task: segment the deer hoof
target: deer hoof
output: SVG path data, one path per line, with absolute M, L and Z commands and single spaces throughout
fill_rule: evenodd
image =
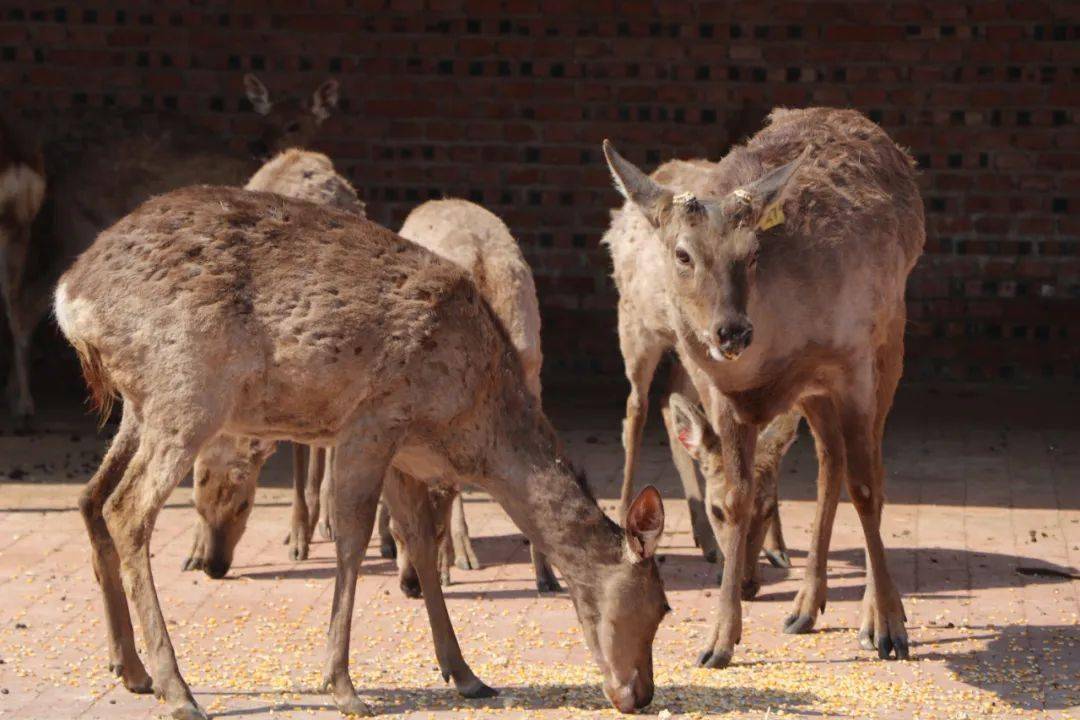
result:
M 783 629 L 783 634 L 802 634 L 810 632 L 813 628 L 815 623 L 815 616 L 807 614 L 797 614 L 793 613 L 785 619 Z
M 774 568 L 789 569 L 792 567 L 790 559 L 786 551 L 765 550 L 764 553 L 769 562 Z
M 536 583 L 537 591 L 541 594 L 551 594 L 561 592 L 561 586 L 554 577 L 543 577 L 541 578 L 537 578 Z
M 712 649 L 708 649 L 700 654 L 697 661 L 697 666 L 712 669 L 721 669 L 726 667 L 730 664 L 732 657 L 732 651 L 728 650 L 716 651 Z
M 904 660 L 909 659 L 909 645 L 906 637 L 902 636 L 893 637 L 885 632 L 877 641 L 877 651 L 879 659 L 887 660 L 895 654 L 895 659 L 900 660 Z
M 335 704 L 341 714 L 348 715 L 367 715 L 371 714 L 370 707 L 354 693 L 352 693 L 342 700 L 335 699 Z
M 391 540 L 380 542 L 380 556 L 384 559 L 396 559 L 397 555 L 397 551 L 396 544 Z
M 203 560 L 199 557 L 194 556 L 186 558 L 182 565 L 182 571 L 188 571 L 203 570 Z
M 718 553 L 716 549 L 709 549 L 707 550 L 703 550 L 703 557 L 705 561 L 710 564 L 715 564 L 718 560 Z
M 741 587 L 741 598 L 746 601 L 753 600 L 759 592 L 761 585 L 757 579 L 750 579 L 748 580 L 744 580 Z
M 402 592 L 407 598 L 418 599 L 422 598 L 422 591 L 419 582 L 415 577 L 400 580 L 399 586 Z
M 872 651 L 876 650 L 876 646 L 870 629 L 861 629 L 858 635 L 858 641 L 861 648 L 865 650 Z
M 321 536 L 326 540 L 330 541 L 334 540 L 334 532 L 331 525 L 328 521 L 319 522 L 319 531 Z
M 498 691 L 488 686 L 479 679 L 474 677 L 473 679 L 457 687 L 458 693 L 463 697 L 470 699 L 478 699 L 489 698 L 498 696 Z
M 197 705 L 191 702 L 186 702 L 172 710 L 167 717 L 176 720 L 209 720 L 209 716 Z
M 290 552 L 290 556 L 293 561 L 304 561 L 308 559 L 309 553 L 308 547 L 298 545 L 291 548 Z
M 141 668 L 132 677 L 128 677 L 124 670 L 123 664 L 118 663 L 110 663 L 109 668 L 110 672 L 120 679 L 127 690 L 135 694 L 150 694 L 153 690 L 152 680 L 145 670 Z

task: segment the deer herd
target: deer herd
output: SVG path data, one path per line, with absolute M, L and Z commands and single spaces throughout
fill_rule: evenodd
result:
M 324 83 L 308 100 L 274 103 L 260 80 L 245 77 L 248 99 L 267 126 L 250 144 L 256 155 L 277 154 L 260 168 L 221 151 L 188 152 L 169 139 L 147 137 L 92 153 L 49 186 L 59 247 L 43 277 L 28 278 L 32 223 L 47 194 L 42 152 L 8 123 L 0 124 L 0 287 L 14 348 L 10 394 L 15 415 L 31 415 L 29 342 L 51 292 L 56 323 L 77 354 L 92 398 L 106 419 L 119 398 L 119 426 L 100 467 L 79 497 L 107 619 L 110 667 L 130 691 L 157 693 L 176 718 L 206 718 L 179 671 L 151 571 L 149 544 L 156 517 L 174 488 L 191 472 L 198 520 L 187 568 L 225 576 L 252 510 L 259 472 L 279 441 L 293 442 L 294 501 L 287 541 L 292 559 L 305 559 L 316 529 L 336 544 L 336 568 L 324 684 L 342 713 L 367 713 L 348 673 L 350 629 L 360 564 L 376 526 L 383 555 L 397 558 L 402 591 L 425 602 L 439 668 L 465 698 L 494 695 L 463 659 L 442 595 L 452 566 L 477 568 L 459 492 L 465 484 L 488 492 L 528 537 L 540 592 L 567 588 L 611 704 L 626 713 L 650 704 L 654 690 L 651 645 L 669 607 L 655 556 L 666 523 L 663 502 L 655 487 L 634 490 L 652 378 L 665 356 L 673 358 L 661 412 L 689 508 L 694 539 L 707 561 L 723 560 L 715 628 L 697 663 L 710 669 L 727 666 L 742 635 L 741 603 L 759 591 L 758 556 L 789 568 L 778 507 L 778 469 L 805 416 L 818 451 L 817 503 L 804 579 L 782 631 L 808 633 L 826 604 L 826 559 L 842 481 L 846 484 L 865 536 L 867 570 L 859 642 L 882 658 L 908 658 L 904 610 L 886 561 L 880 529 L 884 493 L 883 430 L 902 369 L 906 281 L 925 243 L 923 213 L 911 157 L 856 111 L 821 108 L 773 111 L 762 130 L 718 161 L 672 160 L 647 175 L 603 141 L 603 153 L 622 202 L 602 240 L 611 253 L 618 292 L 618 337 L 630 388 L 622 434 L 625 457 L 618 517 L 608 518 L 577 471 L 541 407 L 541 317 L 531 270 L 506 224 L 486 209 L 462 199 L 431 200 L 413 210 L 397 234 L 365 218 L 365 204 L 326 156 L 303 149 L 337 104 L 337 83 Z M 136 651 L 129 598 L 142 629 L 147 665 Z

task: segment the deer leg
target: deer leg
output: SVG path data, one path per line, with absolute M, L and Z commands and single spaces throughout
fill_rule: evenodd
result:
M 480 570 L 481 566 L 473 549 L 464 512 L 463 498 L 459 490 L 453 500 L 450 512 L 450 535 L 452 542 L 452 551 L 455 564 L 460 570 Z
M 446 517 L 453 502 L 453 496 L 438 491 L 429 493 L 427 486 L 411 477 L 391 469 L 387 479 L 384 496 L 392 508 L 403 547 L 412 558 L 423 594 L 439 665 L 444 681 L 453 678 L 458 693 L 467 698 L 483 698 L 495 696 L 497 692 L 478 679 L 462 656 L 443 597 L 437 565 L 438 544 L 437 517 Z
M 724 565 L 719 593 L 719 611 L 710 646 L 698 657 L 698 664 L 703 667 L 722 668 L 729 664 L 736 644 L 741 641 L 742 620 L 740 599 L 745 571 L 747 536 L 750 524 L 756 482 L 753 463 L 757 435 L 755 426 L 739 423 L 723 399 L 713 398 L 710 415 L 721 441 L 725 481 L 709 478 L 706 490 L 706 500 L 711 521 L 724 557 Z
M 385 502 L 380 501 L 378 510 L 377 523 L 380 542 L 380 556 L 385 559 L 395 559 L 397 556 L 397 549 L 394 538 L 391 532 L 391 518 Z
M 413 599 L 418 599 L 422 597 L 422 591 L 419 579 L 410 554 L 401 526 L 397 520 L 391 515 L 389 530 L 397 547 L 396 560 L 398 569 L 399 587 L 405 597 Z M 386 514 L 390 515 L 389 509 Z
M 20 422 L 25 422 L 34 414 L 35 408 L 31 392 L 29 352 L 32 335 L 39 315 L 25 306 L 29 298 L 22 280 L 26 254 L 29 243 L 29 229 L 21 226 L 4 227 L 0 218 L 0 296 L 3 300 L 9 328 L 12 336 L 13 362 L 7 390 L 13 414 Z
M 294 443 L 292 456 L 293 466 L 293 496 L 291 508 L 290 530 L 283 543 L 290 546 L 290 559 L 298 560 L 297 553 L 299 546 L 297 537 L 304 534 L 308 515 L 308 510 L 305 493 L 306 477 L 310 451 L 306 446 Z
M 141 427 L 139 446 L 120 483 L 105 504 L 103 514 L 109 533 L 113 537 L 120 559 L 121 572 L 125 588 L 132 598 L 138 613 L 146 647 L 154 672 L 154 690 L 156 695 L 171 706 L 173 718 L 206 720 L 207 715 L 196 703 L 177 666 L 175 655 L 153 582 L 149 551 L 150 538 L 157 515 L 169 495 L 192 467 L 198 448 L 214 433 L 163 431 L 148 427 Z
M 634 477 L 644 428 L 648 412 L 648 391 L 663 351 L 662 347 L 646 337 L 641 329 L 624 325 L 623 316 L 620 312 L 620 345 L 626 367 L 626 375 L 630 383 L 630 391 L 627 400 L 622 439 L 625 457 L 620 503 L 619 519 L 623 522 L 634 494 Z
M 321 457 L 313 464 L 309 459 L 308 472 L 304 488 L 304 496 L 308 511 L 306 521 L 306 540 L 310 544 L 321 513 L 321 498 L 322 486 L 325 475 L 325 468 L 328 463 L 328 450 L 320 448 L 309 448 L 309 456 L 321 453 Z M 320 468 L 318 472 L 313 471 L 312 464 Z
M 318 517 L 318 508 L 311 508 L 309 501 L 313 496 L 317 498 L 326 460 L 326 452 L 325 448 L 307 447 L 300 451 L 307 458 L 306 468 L 302 464 L 298 469 L 297 456 L 299 445 L 294 445 L 294 492 L 290 538 L 290 558 L 295 561 L 307 560 L 309 553 L 309 544 L 313 533 L 312 516 Z
M 906 659 L 909 653 L 908 640 L 904 623 L 906 618 L 900 597 L 888 570 L 880 528 L 883 503 L 883 467 L 880 461 L 880 446 L 874 447 L 875 439 L 872 424 L 872 417 L 856 408 L 845 408 L 842 421 L 847 455 L 847 474 L 849 494 L 859 516 L 866 542 L 868 582 L 863 604 L 864 615 L 860 635 L 873 639 L 879 658 L 886 659 L 894 653 L 897 659 Z
M 876 522 L 880 528 L 881 506 L 884 502 L 884 466 L 882 448 L 885 424 L 903 368 L 903 333 L 907 309 L 901 304 L 890 325 L 887 342 L 878 350 L 876 357 L 876 383 L 875 412 L 869 451 L 871 456 L 870 463 L 872 477 L 877 479 L 879 491 L 875 493 L 871 488 L 870 498 L 862 497 L 863 502 L 877 501 Z M 879 594 L 873 569 L 875 558 L 871 550 L 871 543 L 868 536 L 866 551 L 867 582 L 862 605 L 862 616 L 859 634 L 859 643 L 864 649 L 873 650 L 877 649 L 880 656 L 885 643 L 885 657 L 889 656 L 887 644 L 892 644 L 898 657 L 907 657 L 906 631 L 901 643 L 897 644 L 895 612 L 892 620 L 885 619 L 886 624 L 881 624 L 879 608 L 888 606 L 888 600 L 884 606 L 878 603 Z M 857 497 L 850 483 L 855 482 L 849 477 L 849 492 L 854 502 Z M 906 619 L 901 605 L 900 618 Z M 871 522 L 876 514 L 871 512 Z M 898 593 L 896 602 L 900 603 Z M 880 537 L 880 530 L 875 534 Z M 865 494 L 859 490 L 860 496 Z
M 562 588 L 558 581 L 553 569 L 542 552 L 538 550 L 535 544 L 530 543 L 530 554 L 535 576 L 537 591 L 542 594 L 547 593 L 555 593 L 560 592 Z
M 689 510 L 694 541 L 701 550 L 706 562 L 716 563 L 718 558 L 718 549 L 715 536 L 707 515 L 704 502 L 704 482 L 697 471 L 694 461 L 680 441 L 672 419 L 670 410 L 666 402 L 661 412 L 667 432 L 672 459 L 683 486 Z
M 196 524 L 193 533 L 193 541 L 191 549 L 188 556 L 184 561 L 182 565 L 182 571 L 205 570 L 206 564 L 207 540 L 207 536 L 209 529 L 204 519 L 196 512 Z
M 328 657 L 323 687 L 332 693 L 337 708 L 344 714 L 367 714 L 368 706 L 357 696 L 348 669 L 350 633 L 356 586 L 359 569 L 371 536 L 384 477 L 396 449 L 396 439 L 388 441 L 385 429 L 378 427 L 357 428 L 353 436 L 335 447 L 331 455 L 333 487 L 332 518 L 337 554 L 337 569 L 328 637 Z
M 818 614 L 825 610 L 827 591 L 827 558 L 842 479 L 845 471 L 844 463 L 845 451 L 839 418 L 833 401 L 826 396 L 812 396 L 802 401 L 802 408 L 814 436 L 818 463 L 817 498 L 811 544 L 808 555 L 802 588 L 797 592 L 792 611 L 784 620 L 783 631 L 787 634 L 807 633 L 813 628 Z
M 764 553 L 773 567 L 780 568 L 791 568 L 791 563 L 786 544 L 783 536 L 778 504 L 769 518 L 764 544 Z
M 324 475 L 320 490 L 320 520 L 319 527 L 321 536 L 329 541 L 335 539 L 333 520 L 335 516 L 333 505 L 333 489 L 334 485 L 333 476 L 334 471 L 333 464 L 333 458 L 334 452 L 332 448 L 327 451 L 324 464 Z
M 429 491 L 432 506 L 435 510 L 434 518 L 437 553 L 437 564 L 440 582 L 443 587 L 449 586 L 451 582 L 451 566 L 455 565 L 456 553 L 455 540 L 453 536 L 455 513 L 460 514 L 465 540 L 471 550 L 467 526 L 464 522 L 463 508 L 459 507 L 461 503 L 461 494 L 459 489 L 455 488 L 451 490 L 441 489 L 433 489 Z
M 137 653 L 127 599 L 121 580 L 119 559 L 116 548 L 103 516 L 104 504 L 125 473 L 138 447 L 139 441 L 138 424 L 131 410 L 125 409 L 120 426 L 100 467 L 80 495 L 79 508 L 89 535 L 95 576 L 102 591 L 107 624 L 111 671 L 121 678 L 125 688 L 136 693 L 148 693 L 151 689 L 151 679 Z

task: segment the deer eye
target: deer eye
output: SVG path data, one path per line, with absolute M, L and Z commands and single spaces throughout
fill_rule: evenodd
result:
M 693 265 L 693 261 L 689 253 L 683 248 L 680 247 L 675 249 L 675 258 L 679 264 L 689 267 Z

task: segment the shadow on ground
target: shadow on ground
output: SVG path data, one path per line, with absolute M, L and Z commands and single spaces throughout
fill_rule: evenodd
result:
M 358 693 L 378 716 L 423 711 L 475 711 L 495 709 L 603 711 L 612 708 L 601 692 L 599 683 L 588 685 L 531 685 L 500 688 L 499 697 L 481 700 L 470 700 L 458 697 L 452 690 L 396 688 L 361 688 Z M 769 707 L 773 713 L 798 713 L 804 716 L 816 716 L 820 714 L 808 710 L 818 699 L 808 692 L 765 691 L 753 688 L 715 688 L 696 685 L 665 685 L 657 688 L 656 695 L 649 709 L 656 711 L 662 708 L 674 713 L 744 711 L 765 713 Z M 213 717 L 231 717 L 263 714 L 273 712 L 334 710 L 327 697 L 327 702 L 264 704 L 247 708 L 239 708 L 217 713 Z M 196 699 L 217 693 L 200 693 L 196 691 Z M 311 688 L 297 690 L 305 695 L 313 692 Z M 264 693 L 253 692 L 242 694 L 260 695 Z M 220 693 L 234 697 L 237 693 Z

